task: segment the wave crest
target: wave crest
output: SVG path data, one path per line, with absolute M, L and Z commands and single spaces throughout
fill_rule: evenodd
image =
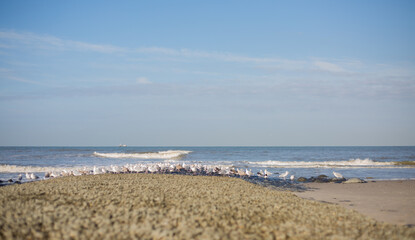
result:
M 268 167 L 278 167 L 285 168 L 283 167 L 298 168 L 315 168 L 322 167 L 320 168 L 343 167 L 389 167 L 395 165 L 395 162 L 377 162 L 368 158 L 364 159 L 356 158 L 358 159 L 351 159 L 347 161 L 325 161 L 321 162 L 309 161 L 271 161 L 273 160 L 258 162 L 249 162 L 249 164 L 258 165 Z
M 104 153 L 94 152 L 94 155 L 98 157 L 113 158 L 128 158 L 149 159 L 168 159 L 181 157 L 190 153 L 192 152 L 190 151 L 176 150 L 170 150 L 166 151 L 153 152 L 139 153 Z

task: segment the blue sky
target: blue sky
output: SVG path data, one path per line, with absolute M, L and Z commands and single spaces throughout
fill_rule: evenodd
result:
M 182 146 L 213 145 L 264 145 L 268 146 L 329 145 L 415 145 L 415 13 L 415 3 L 410 1 L 207 1 L 203 3 L 195 1 L 0 1 L 0 145 L 86 145 L 93 146 L 126 144 L 147 146 L 154 145 Z

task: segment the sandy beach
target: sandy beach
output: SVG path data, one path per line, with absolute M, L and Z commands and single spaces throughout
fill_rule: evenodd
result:
M 405 181 L 375 181 L 364 183 L 347 184 L 325 183 L 308 183 L 304 184 L 309 190 L 295 193 L 298 197 L 337 204 L 347 208 L 356 210 L 379 221 L 395 224 L 408 225 L 415 225 L 415 180 L 407 180 Z
M 0 187 L 0 239 L 7 239 L 415 239 L 415 228 L 380 222 L 338 205 L 318 202 L 300 198 L 289 192 L 277 191 L 250 183 L 238 178 L 152 174 L 105 174 L 76 177 L 66 177 L 18 185 Z

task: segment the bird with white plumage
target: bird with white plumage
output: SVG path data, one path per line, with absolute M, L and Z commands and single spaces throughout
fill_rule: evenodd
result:
M 344 178 L 343 175 L 337 172 L 333 171 L 333 175 L 337 178 L 339 179 L 343 179 Z
M 287 171 L 284 173 L 279 175 L 280 178 L 284 178 L 284 181 L 289 174 L 289 171 Z
M 34 180 L 40 178 L 38 176 L 33 173 L 30 174 L 30 179 Z
M 246 169 L 245 172 L 248 177 L 251 177 L 253 174 L 251 169 L 247 170 L 249 169 Z

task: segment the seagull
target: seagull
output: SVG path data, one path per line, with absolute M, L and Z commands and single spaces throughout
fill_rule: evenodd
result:
M 340 179 L 344 178 L 343 175 L 337 172 L 332 171 L 334 172 L 333 173 L 335 177 Z
M 288 176 L 289 172 L 287 171 L 284 173 L 279 175 L 280 178 L 284 178 L 284 181 L 287 176 Z
M 99 170 L 98 167 L 97 169 L 95 165 L 93 168 L 93 175 L 95 175 L 99 174 Z
M 266 168 L 264 171 L 264 173 L 267 177 L 268 176 L 272 175 L 272 173 L 268 171 L 267 170 Z
M 253 175 L 252 170 L 250 170 L 246 169 L 245 172 L 248 177 L 251 177 Z
M 290 178 L 291 181 L 294 181 L 295 180 L 295 176 L 293 175 L 291 175 Z
M 30 174 L 26 172 L 25 176 L 27 180 L 28 179 L 32 179 L 31 178 Z
M 197 173 L 197 169 L 195 165 L 192 165 L 190 168 L 191 172 L 195 173 L 193 174 Z
M 240 176 L 246 176 L 247 174 L 246 173 L 246 169 L 245 171 L 242 169 L 237 169 L 237 174 Z
M 30 176 L 30 178 L 34 180 L 35 179 L 40 178 L 38 176 L 33 173 L 31 173 Z
M 22 180 L 22 174 L 19 174 L 17 178 L 19 181 Z

